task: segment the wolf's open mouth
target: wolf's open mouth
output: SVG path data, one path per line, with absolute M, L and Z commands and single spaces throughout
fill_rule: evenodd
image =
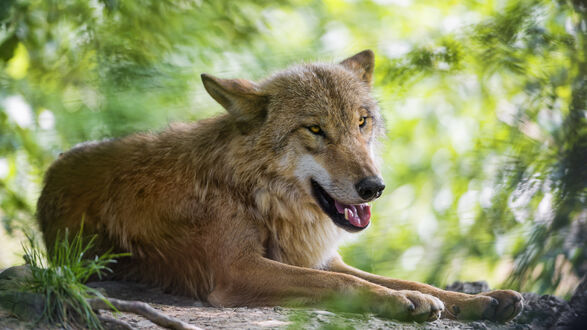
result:
M 348 231 L 355 232 L 363 230 L 369 225 L 371 214 L 370 206 L 367 203 L 354 205 L 340 203 L 333 198 L 315 181 L 311 179 L 313 195 L 322 209 L 333 221 L 337 225 Z

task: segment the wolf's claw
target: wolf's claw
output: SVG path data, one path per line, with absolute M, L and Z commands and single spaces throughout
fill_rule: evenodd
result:
M 392 318 L 408 321 L 422 322 L 429 321 L 433 321 L 439 318 L 444 309 L 444 305 L 441 300 L 433 296 L 415 291 L 404 290 L 396 292 L 394 296 L 395 300 L 401 305 L 404 304 L 405 306 L 403 313 L 401 309 L 392 315 Z

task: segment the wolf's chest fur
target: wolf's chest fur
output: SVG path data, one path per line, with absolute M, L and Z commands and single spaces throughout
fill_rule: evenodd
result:
M 336 226 L 319 208 L 313 205 L 300 205 L 297 191 L 287 189 L 287 185 L 274 183 L 267 189 L 261 189 L 255 193 L 255 204 L 262 215 L 261 220 L 267 230 L 267 237 L 264 245 L 266 257 L 281 262 L 302 267 L 321 268 L 336 252 L 339 242 L 345 237 L 345 231 Z

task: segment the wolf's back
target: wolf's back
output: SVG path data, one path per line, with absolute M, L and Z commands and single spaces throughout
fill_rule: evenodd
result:
M 100 226 L 98 205 L 108 193 L 112 181 L 111 176 L 115 168 L 121 167 L 121 160 L 113 141 L 105 141 L 82 144 L 60 155 L 47 171 L 44 180 L 43 188 L 37 204 L 37 219 L 47 247 L 50 251 L 59 235 L 62 237 L 67 229 L 70 233 L 75 234 L 84 220 L 85 234 L 94 235 Z

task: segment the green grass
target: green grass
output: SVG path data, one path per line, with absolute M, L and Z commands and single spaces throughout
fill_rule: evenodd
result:
M 86 255 L 94 245 L 95 236 L 85 242 L 82 238 L 83 227 L 70 241 L 67 229 L 61 240 L 57 239 L 50 254 L 44 251 L 38 244 L 33 235 L 27 235 L 28 245 L 23 247 L 25 253 L 24 257 L 33 275 L 22 284 L 25 291 L 41 294 L 44 298 L 43 321 L 53 324 L 57 324 L 67 327 L 86 327 L 92 329 L 100 329 L 101 325 L 97 316 L 86 300 L 92 297 L 100 297 L 115 310 L 115 309 L 100 292 L 83 284 L 93 275 L 100 277 L 106 272 L 112 272 L 108 265 L 116 262 L 116 258 L 129 255 L 108 253 L 88 259 Z

